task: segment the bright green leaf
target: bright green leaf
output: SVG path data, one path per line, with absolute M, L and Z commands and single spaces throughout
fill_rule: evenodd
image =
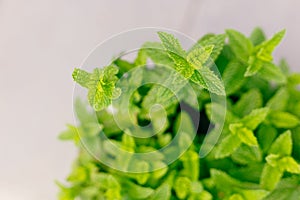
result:
M 252 31 L 252 32 L 250 36 L 250 39 L 255 46 L 260 44 L 266 40 L 266 37 L 262 29 L 258 27 L 256 28 Z
M 275 167 L 269 166 L 271 165 L 266 164 L 263 170 L 261 177 L 260 184 L 262 188 L 270 191 L 274 189 L 280 180 L 283 174 L 280 170 Z
M 229 128 L 230 128 L 230 130 L 234 135 L 238 136 L 243 143 L 248 145 L 249 146 L 257 146 L 258 144 L 257 139 L 252 131 L 245 127 L 241 124 L 231 124 Z
M 272 54 L 276 46 L 280 43 L 284 36 L 286 31 L 284 30 L 281 31 L 277 33 L 270 39 L 264 42 L 258 46 L 256 48 L 258 52 L 257 53 L 257 58 L 259 58 L 261 60 L 268 62 L 272 61 Z
M 222 140 L 220 144 L 216 147 L 216 151 L 215 156 L 217 159 L 226 157 L 230 155 L 240 146 L 242 142 L 239 137 L 238 137 L 235 135 L 228 135 L 227 137 Z
M 190 52 L 187 56 L 187 60 L 190 64 L 191 65 L 196 69 L 201 69 L 208 60 L 209 59 L 214 47 L 213 45 L 210 45 L 206 46 L 197 48 Z
M 118 72 L 118 69 L 116 67 L 112 66 L 107 66 L 106 68 L 100 69 L 97 68 L 90 74 L 82 70 L 76 69 L 75 70 L 73 74 L 73 79 L 81 85 L 88 88 L 88 99 L 93 108 L 97 111 L 101 110 L 111 104 L 111 100 L 118 97 L 119 96 L 121 92 L 119 88 L 115 88 L 115 85 L 118 80 L 119 79 L 115 76 Z
M 280 181 L 276 188 L 263 200 L 294 200 L 299 199 L 300 193 L 300 182 L 298 177 L 293 177 L 291 178 L 287 178 Z
M 202 79 L 205 85 L 204 84 L 204 88 L 208 90 L 210 92 L 215 94 L 224 96 L 225 94 L 225 90 L 223 82 L 220 79 L 213 71 L 208 68 L 204 67 L 200 69 L 199 70 L 199 74 L 201 74 Z M 190 79 L 196 83 L 198 83 L 193 80 L 195 79 Z M 202 84 L 201 86 L 203 86 Z
M 274 81 L 275 83 L 282 84 L 286 83 L 287 79 L 285 75 L 284 75 L 280 69 L 280 68 L 275 65 L 271 63 L 264 63 L 262 67 L 258 72 L 257 75 L 263 79 L 267 80 L 268 81 Z
M 258 109 L 252 110 L 250 114 L 244 117 L 241 121 L 245 126 L 251 130 L 255 130 L 258 126 L 259 125 L 265 120 L 269 112 L 269 108 L 262 108 Z
M 155 200 L 170 199 L 171 195 L 171 190 L 170 186 L 166 183 L 163 184 L 156 190 L 155 191 L 151 197 L 150 196 L 150 200 Z
M 286 109 L 289 98 L 289 95 L 287 89 L 283 87 L 284 88 L 280 88 L 271 99 L 267 102 L 266 106 L 273 110 L 275 110 L 282 111 Z
M 231 29 L 225 31 L 228 36 L 229 38 L 229 44 L 233 52 L 236 56 L 244 61 L 247 61 L 252 51 L 253 47 L 252 43 L 251 42 L 246 36 L 239 32 Z
M 88 82 L 89 84 L 91 74 L 85 71 L 78 68 L 75 68 L 72 75 L 74 81 L 76 82 L 83 87 L 88 87 Z
M 224 83 L 227 95 L 230 95 L 234 93 L 242 87 L 245 83 L 246 79 L 244 76 L 244 75 L 246 71 L 246 67 L 241 63 L 237 61 L 231 61 L 226 67 L 224 71 L 222 76 Z
M 124 185 L 126 186 L 125 188 L 127 191 L 129 195 L 132 199 L 143 199 L 148 198 L 152 195 L 154 194 L 154 190 L 148 187 L 142 187 L 131 182 L 128 182 Z
M 248 61 L 248 65 L 245 75 L 245 77 L 253 76 L 254 75 L 262 69 L 265 63 L 261 60 L 258 59 L 254 56 L 250 56 Z
M 263 124 L 259 129 L 257 135 L 258 141 L 262 150 L 266 153 L 269 149 L 276 138 L 278 134 L 278 133 L 277 129 L 270 125 L 267 125 Z
M 252 89 L 242 95 L 241 96 L 238 102 L 234 105 L 233 109 L 232 109 L 234 113 L 241 117 L 243 117 L 251 113 L 252 110 L 262 107 L 263 102 L 262 95 L 259 90 L 255 89 Z
M 299 119 L 295 116 L 287 112 L 279 111 L 273 111 L 269 113 L 268 119 L 275 127 L 280 128 L 293 128 L 300 124 L 300 123 Z
M 210 57 L 212 61 L 216 60 L 217 58 L 220 54 L 223 48 L 225 41 L 226 35 L 224 34 L 220 34 L 216 35 L 208 35 L 205 37 L 204 37 L 197 42 L 196 45 L 194 45 L 190 51 L 190 52 L 194 50 L 196 48 L 207 46 L 211 45 L 214 47 L 211 53 Z
M 242 196 L 238 194 L 233 194 L 235 195 L 231 195 L 229 198 L 229 200 L 245 200 Z
M 279 136 L 273 143 L 268 153 L 271 154 L 277 154 L 283 156 L 290 156 L 292 152 L 292 144 L 291 131 L 287 131 L 279 135 Z
M 300 166 L 297 162 L 296 160 L 289 156 L 281 158 L 278 162 L 278 166 L 281 170 L 289 172 L 289 173 L 300 174 Z
M 184 199 L 189 195 L 191 187 L 191 180 L 186 177 L 179 177 L 177 178 L 176 179 L 174 185 L 174 189 L 178 198 L 180 199 Z
M 257 162 L 257 163 L 262 161 L 262 154 L 260 150 L 257 146 L 250 146 L 242 144 L 232 155 L 231 158 L 237 163 L 244 165 Z

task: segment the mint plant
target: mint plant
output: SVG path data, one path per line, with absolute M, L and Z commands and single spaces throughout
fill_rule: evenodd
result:
M 59 200 L 136 200 L 140 199 L 161 200 L 176 199 L 201 200 L 300 200 L 300 96 L 300 74 L 291 72 L 285 59 L 275 64 L 272 54 L 285 35 L 285 30 L 278 32 L 268 40 L 260 28 L 256 28 L 249 37 L 235 30 L 227 30 L 223 35 L 207 34 L 188 50 L 183 49 L 178 39 L 169 33 L 159 32 L 158 36 L 161 42 L 146 42 L 139 51 L 135 60 L 131 62 L 120 58 L 114 59 L 110 65 L 89 72 L 76 68 L 73 73 L 74 82 L 87 89 L 87 100 L 90 105 L 79 99 L 75 101 L 75 112 L 80 123 L 76 126 L 68 125 L 67 129 L 58 136 L 63 140 L 72 140 L 79 149 L 78 157 L 75 162 L 66 184 L 57 183 L 60 189 Z M 221 133 L 216 144 L 206 138 L 213 135 L 221 127 Z M 200 148 L 211 149 L 205 157 L 199 155 Z M 211 99 L 216 96 L 226 100 L 225 104 Z M 143 68 L 150 65 L 149 61 L 155 64 L 152 69 Z M 177 159 L 172 160 L 175 154 Z M 93 108 L 91 113 L 89 106 Z

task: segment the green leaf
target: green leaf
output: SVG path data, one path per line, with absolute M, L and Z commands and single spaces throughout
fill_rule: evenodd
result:
M 83 189 L 82 190 L 80 195 L 84 198 L 87 198 L 91 199 L 96 197 L 99 193 L 99 188 L 95 186 L 91 186 L 87 187 Z
M 252 110 L 262 107 L 263 102 L 262 95 L 259 90 L 255 89 L 252 89 L 242 95 L 238 102 L 234 105 L 233 109 L 232 109 L 234 113 L 241 117 L 243 117 L 251 113 Z
M 264 164 L 260 162 L 261 163 L 251 163 L 250 165 L 242 166 L 235 168 L 233 167 L 229 172 L 231 176 L 240 180 L 243 181 L 258 183 L 260 183 L 259 182 L 264 165 Z M 242 145 L 245 146 L 247 145 Z M 248 145 L 247 147 L 249 148 Z M 247 162 L 242 162 L 245 163 Z
M 142 103 L 142 107 L 148 112 L 150 112 L 151 107 L 156 104 L 158 104 L 162 106 L 162 107 L 166 109 L 173 105 L 177 101 L 177 97 L 180 93 L 180 91 L 188 82 L 187 80 L 176 72 L 175 71 L 171 71 L 169 75 L 162 83 L 163 87 L 159 84 L 158 85 L 154 85 L 147 94 L 148 95 L 145 95 Z M 151 75 L 149 71 L 149 76 Z
M 170 199 L 171 195 L 171 187 L 166 183 L 162 184 L 158 189 L 157 188 L 150 198 L 150 200 L 155 200 Z
M 228 35 L 229 39 L 229 44 L 234 54 L 239 58 L 246 62 L 247 62 L 248 58 L 250 55 L 253 49 L 253 46 L 251 42 L 246 36 L 239 32 L 234 30 L 228 29 L 230 30 L 226 30 L 226 34 Z
M 255 47 L 254 53 L 256 51 L 255 55 L 250 56 L 248 63 L 249 67 L 248 65 L 247 71 L 244 76 L 252 76 L 256 74 L 258 72 L 260 72 L 260 76 L 267 79 L 268 80 L 273 80 L 280 83 L 285 82 L 285 78 L 281 71 L 274 66 L 270 63 L 273 60 L 272 53 L 275 48 L 280 42 L 284 36 L 285 32 L 286 31 L 281 31 L 273 36 L 270 40 L 266 41 Z
M 280 159 L 281 159 L 280 155 L 275 154 L 271 154 L 267 156 L 266 159 L 267 162 L 270 166 L 275 167 L 279 169 L 280 169 L 278 165 Z M 280 170 L 283 171 L 285 170 Z
M 165 49 L 164 48 L 161 43 L 155 42 L 146 42 L 142 47 L 141 51 L 145 52 L 145 53 L 155 64 L 159 64 L 169 66 L 173 66 L 173 61 L 168 55 Z
M 177 55 L 178 54 L 172 54 L 172 57 L 175 64 L 175 70 L 179 72 L 182 76 L 188 79 L 189 78 L 193 75 L 195 70 L 194 67 L 191 66 L 186 59 L 182 57 Z
M 206 114 L 210 121 L 215 124 L 219 124 L 223 122 L 225 117 L 225 122 L 226 124 L 239 121 L 239 118 L 233 114 L 230 110 L 226 110 L 226 107 L 217 103 L 209 103 L 211 104 L 206 104 L 205 108 Z M 212 117 L 212 112 L 214 112 L 214 114 Z M 212 110 L 213 109 L 215 110 Z
M 246 70 L 245 66 L 241 63 L 237 61 L 234 60 L 228 64 L 225 69 L 222 76 L 226 91 L 226 95 L 230 95 L 234 93 L 240 89 L 245 83 L 246 79 L 244 76 Z
M 239 137 L 238 137 L 235 135 L 228 135 L 228 136 L 224 138 L 221 142 L 216 148 L 215 156 L 217 160 L 218 159 L 223 158 L 229 156 L 235 151 L 236 151 L 238 147 L 242 144 L 242 142 Z
M 209 192 L 204 190 L 204 191 L 201 192 L 193 195 L 188 198 L 188 200 L 213 200 L 213 196 Z
M 258 109 L 252 110 L 250 114 L 244 117 L 241 121 L 245 126 L 251 130 L 255 130 L 258 126 L 259 125 L 265 120 L 269 112 L 269 108 L 262 108 Z
M 191 81 L 192 81 L 198 84 L 209 91 L 210 92 L 215 94 L 224 96 L 225 94 L 225 90 L 223 82 L 220 79 L 213 71 L 206 67 L 202 67 L 204 68 L 199 69 L 199 72 L 195 71 L 195 74 L 191 77 Z
M 108 188 L 117 190 L 121 188 L 119 181 L 112 175 L 108 175 L 106 178 L 106 182 L 105 186 Z
M 158 142 L 161 147 L 163 147 L 170 143 L 172 141 L 172 137 L 171 134 L 167 133 L 163 134 L 158 137 Z
M 86 169 L 87 168 L 81 167 L 83 166 L 79 166 L 75 168 L 74 168 L 70 175 L 69 175 L 67 179 L 69 182 L 76 183 L 80 183 L 85 181 L 88 177 L 88 173 Z
M 264 200 L 264 199 L 269 193 L 268 191 L 260 189 L 248 190 L 247 189 L 245 190 L 240 191 L 240 192 L 245 199 L 246 200 Z
M 127 191 L 129 195 L 132 199 L 144 199 L 148 198 L 155 193 L 153 189 L 148 187 L 144 187 L 140 186 L 128 181 L 125 185 L 124 183 L 125 189 L 125 191 Z
M 292 144 L 291 131 L 287 131 L 283 133 L 274 141 L 274 142 L 270 148 L 269 152 L 267 153 L 272 154 L 277 154 L 283 156 L 290 156 L 292 152 Z
M 291 177 L 293 178 L 288 178 L 281 180 L 277 186 L 264 200 L 295 200 L 299 198 L 300 194 L 300 182 L 298 177 Z
M 145 50 L 145 48 L 143 48 L 143 45 L 140 50 L 138 52 L 136 59 L 134 61 L 134 65 L 137 66 L 145 66 L 147 63 L 147 56 L 148 56 Z M 117 66 L 119 66 L 118 64 Z
M 218 34 L 220 35 L 215 35 L 213 36 L 198 42 L 198 44 L 202 46 L 213 45 L 214 47 L 210 57 L 212 60 L 216 60 L 217 58 L 220 54 L 223 48 L 225 43 L 226 35 L 224 34 Z
M 285 59 L 281 59 L 278 67 L 279 67 L 281 71 L 282 71 L 284 75 L 289 75 L 290 73 L 290 67 L 288 63 Z
M 280 88 L 271 99 L 270 98 L 266 105 L 268 107 L 272 110 L 284 111 L 286 109 L 289 98 L 289 94 L 286 88 L 282 87 L 284 88 Z
M 128 135 L 132 133 L 129 133 L 128 129 L 122 136 L 122 146 L 124 149 L 125 150 L 130 152 L 134 152 L 134 149 L 136 145 L 135 146 L 135 141 L 133 137 L 130 135 Z
M 252 31 L 252 32 L 250 36 L 250 39 L 255 46 L 260 44 L 266 40 L 266 39 L 265 35 L 262 29 L 258 27 L 256 28 Z
M 208 87 L 201 73 L 197 70 L 195 70 L 193 74 L 190 78 L 191 81 L 199 86 L 203 88 L 208 89 Z
M 289 85 L 294 86 L 299 85 L 300 83 L 300 73 L 295 73 L 291 74 L 288 78 L 288 81 Z
M 229 198 L 229 200 L 245 200 L 242 196 L 238 194 L 233 194 L 235 195 L 231 195 Z
M 225 192 L 230 194 L 233 191 L 242 191 L 239 189 L 258 189 L 258 186 L 255 184 L 250 183 L 246 182 L 242 182 L 234 178 L 233 178 L 226 173 L 222 171 L 215 169 L 211 169 L 210 172 L 210 174 L 215 185 L 219 192 Z
M 160 161 L 155 161 L 157 162 L 151 163 L 151 164 L 153 168 L 154 169 L 158 169 L 153 172 L 152 173 L 152 177 L 155 179 L 161 179 L 168 171 L 168 167 L 164 162 Z
M 179 56 L 181 56 L 185 57 L 186 55 L 186 53 L 182 48 L 178 40 L 171 34 L 170 34 L 163 32 L 158 32 L 159 37 L 162 42 L 163 45 L 168 52 L 176 54 Z
M 180 112 L 176 119 L 175 123 L 174 124 L 174 128 L 175 132 L 179 133 L 180 132 L 184 132 L 188 134 L 190 136 L 192 136 L 195 131 L 194 125 L 191 116 L 185 111 L 181 111 L 183 112 Z
M 171 59 L 172 59 L 175 64 L 175 68 L 180 74 L 186 78 L 190 78 L 193 74 L 194 72 L 194 68 L 191 66 L 190 65 L 186 59 L 186 53 L 182 48 L 178 40 L 173 35 L 166 33 L 162 32 L 158 32 L 159 37 L 162 42 L 162 44 L 167 52 L 167 53 Z
M 184 199 L 189 195 L 191 187 L 191 180 L 186 177 L 179 177 L 175 179 L 174 188 L 175 191 L 178 198 L 180 199 Z
M 83 87 L 88 88 L 88 82 L 89 84 L 91 74 L 85 71 L 78 68 L 75 68 L 72 74 L 73 80 Z
M 283 174 L 280 170 L 275 167 L 273 167 L 268 164 L 266 164 L 263 170 L 261 177 L 260 184 L 262 188 L 270 191 L 274 189 L 280 180 Z
M 230 130 L 233 134 L 238 136 L 242 142 L 243 143 L 249 146 L 257 146 L 258 144 L 257 139 L 252 131 L 245 127 L 241 124 L 237 123 L 238 124 L 230 124 L 229 130 L 230 128 Z
M 262 154 L 260 150 L 257 146 L 248 146 L 243 144 L 232 154 L 231 158 L 236 162 L 244 165 L 257 162 L 261 162 L 262 160 Z
M 269 62 L 273 60 L 272 55 L 273 52 L 276 46 L 280 43 L 284 36 L 286 31 L 284 30 L 282 30 L 274 35 L 271 39 L 264 42 L 258 46 L 256 47 L 257 53 L 257 58 L 263 61 Z
M 66 187 L 62 184 L 58 182 L 56 182 L 56 185 L 59 187 L 60 191 L 58 195 L 58 199 L 61 200 L 72 200 L 78 195 L 78 191 L 76 189 L 78 188 L 72 188 Z
M 119 190 L 112 189 L 108 189 L 105 193 L 105 199 L 110 200 L 121 200 L 121 195 Z
M 254 75 L 262 69 L 265 63 L 261 60 L 258 59 L 254 56 L 250 56 L 248 61 L 248 65 L 245 75 L 245 77 L 253 76 Z
M 274 82 L 279 84 L 283 84 L 287 82 L 287 78 L 286 77 L 282 72 L 279 67 L 271 63 L 264 63 L 262 67 L 258 72 L 257 75 L 263 79 L 267 80 L 268 81 L 274 81 Z
M 199 39 L 198 40 L 196 44 L 193 46 L 196 46 L 200 44 L 202 44 L 203 47 L 203 44 L 207 44 L 205 43 L 210 40 L 212 38 L 216 36 L 214 33 L 208 33 L 204 35 Z
M 281 158 L 278 162 L 277 165 L 282 171 L 286 171 L 290 173 L 299 174 L 300 174 L 300 166 L 296 161 L 296 160 L 289 156 Z
M 292 133 L 293 149 L 293 153 L 292 153 L 294 158 L 298 160 L 300 160 L 300 126 L 296 127 L 298 128 L 292 129 Z
M 295 159 L 289 156 L 281 157 L 280 156 L 280 155 L 271 154 L 266 157 L 267 162 L 269 165 L 278 169 L 282 172 L 288 171 L 287 172 L 296 174 L 300 174 L 300 166 L 296 161 Z
M 184 169 L 186 172 L 186 176 L 190 178 L 193 181 L 197 181 L 199 177 L 199 169 L 200 167 L 199 154 L 191 150 L 186 151 L 188 152 L 183 153 L 185 154 L 179 159 L 182 161 Z
M 220 79 L 215 75 L 213 71 L 206 67 L 201 66 L 206 62 L 213 50 L 213 46 L 209 45 L 203 48 L 197 48 L 190 52 L 186 61 L 186 52 L 182 48 L 178 40 L 172 35 L 167 33 L 159 32 L 159 36 L 165 49 L 170 57 L 175 63 L 175 69 L 182 75 L 186 78 L 191 78 L 191 82 L 192 81 L 208 90 L 213 93 L 220 95 L 225 95 L 225 90 L 223 85 Z M 194 70 L 199 68 L 199 73 Z
M 148 180 L 150 176 L 150 173 L 148 173 L 150 169 L 150 168 L 149 164 L 145 161 L 139 160 L 140 161 L 135 161 L 134 166 L 135 164 L 135 169 L 136 169 L 138 173 L 138 171 L 142 171 L 142 173 L 139 173 L 135 174 L 135 178 L 140 185 L 144 185 Z
M 199 194 L 204 191 L 204 189 L 202 183 L 199 181 L 193 181 L 191 184 L 191 195 L 198 194 Z
M 74 140 L 76 142 L 80 141 L 79 140 L 78 136 L 77 127 L 71 125 L 67 125 L 67 130 L 64 131 L 60 133 L 59 138 L 61 140 Z
M 237 187 L 241 186 L 239 181 L 229 176 L 229 175 L 222 171 L 215 169 L 211 169 L 210 172 L 210 174 L 213 180 L 217 187 L 218 188 L 220 188 L 222 190 L 228 190 L 229 193 L 231 189 L 232 191 L 232 187 Z
M 262 150 L 266 153 L 269 149 L 276 138 L 278 134 L 277 129 L 270 125 L 267 125 L 263 124 L 259 129 L 257 134 L 258 140 L 259 143 Z
M 214 47 L 213 45 L 207 45 L 209 46 L 205 46 L 196 48 L 187 55 L 187 60 L 190 64 L 191 65 L 196 69 L 201 69 L 208 60 L 209 59 Z
M 268 119 L 275 127 L 280 128 L 293 128 L 299 125 L 300 123 L 299 119 L 295 116 L 287 112 L 279 111 L 273 111 L 269 113 Z
M 93 108 L 97 111 L 101 110 L 111 104 L 111 100 L 118 97 L 121 93 L 120 89 L 116 88 L 115 89 L 115 85 L 118 80 L 119 79 L 115 76 L 118 72 L 118 69 L 116 67 L 112 66 L 108 66 L 102 69 L 95 69 L 92 74 L 90 74 L 82 70 L 76 69 L 74 70 L 73 75 L 74 81 L 75 81 L 81 85 L 88 88 L 88 99 Z
M 161 107 L 159 106 L 155 106 L 157 107 L 152 107 L 151 112 L 151 116 L 153 128 L 155 132 L 155 134 L 159 134 L 157 135 L 164 133 L 165 131 L 169 126 L 169 122 L 167 118 L 167 114 L 165 110 Z
M 193 144 L 193 140 L 192 139 L 191 134 L 189 134 L 185 132 L 181 131 L 183 132 L 178 132 L 181 134 L 179 138 L 178 139 L 178 144 L 180 152 L 182 152 L 182 153 L 187 149 Z
M 211 45 L 214 46 L 214 47 L 210 56 L 211 60 L 213 61 L 217 59 L 221 52 L 225 43 L 226 34 L 213 35 L 215 34 L 209 34 L 207 35 L 206 35 L 202 38 L 193 46 L 189 52 L 190 52 L 197 48 Z

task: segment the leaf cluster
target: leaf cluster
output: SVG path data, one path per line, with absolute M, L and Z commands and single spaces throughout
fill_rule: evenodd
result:
M 173 199 L 202 200 L 298 200 L 300 196 L 300 115 L 300 74 L 290 72 L 286 61 L 275 63 L 271 54 L 284 36 L 285 30 L 278 32 L 268 40 L 260 28 L 256 28 L 249 37 L 235 30 L 228 30 L 223 34 L 207 34 L 188 50 L 183 49 L 178 39 L 169 33 L 159 32 L 160 43 L 154 42 L 146 42 L 139 52 L 135 61 L 131 62 L 119 58 L 113 61 L 111 65 L 90 73 L 76 68 L 72 76 L 77 83 L 88 89 L 88 100 L 96 113 L 90 113 L 83 102 L 76 101 L 76 113 L 81 123 L 76 127 L 69 125 L 67 130 L 60 135 L 61 140 L 73 140 L 80 152 L 65 185 L 58 183 L 60 189 L 59 200 L 81 200 L 136 200 L 140 199 L 161 200 Z M 222 112 L 212 117 L 213 109 L 221 111 L 226 110 L 224 125 L 219 140 L 207 157 L 199 158 L 199 149 L 205 145 L 204 138 L 213 132 L 222 122 Z M 94 151 L 100 155 L 109 155 L 104 159 L 121 167 L 122 171 L 113 169 L 92 157 L 80 142 L 81 139 L 92 148 L 100 144 L 101 148 Z M 152 73 L 153 78 L 171 86 L 167 88 L 153 84 L 140 85 Z M 153 71 L 136 70 L 133 75 L 128 72 L 133 69 L 138 69 L 142 65 L 147 65 L 150 59 L 156 65 Z M 168 155 L 184 148 L 176 162 L 168 165 Z M 211 101 L 210 95 L 223 96 L 226 100 L 226 106 Z M 130 154 L 156 152 L 152 157 L 136 159 Z M 178 148 L 166 152 L 159 151 L 173 141 Z M 188 84 L 193 87 L 197 102 L 192 102 L 191 91 L 187 88 Z M 126 95 L 129 91 L 133 91 L 126 105 L 122 100 L 122 95 Z M 124 124 L 129 125 L 125 131 L 114 121 L 115 117 Z M 201 115 L 200 121 L 192 120 L 193 112 Z M 109 108 L 115 100 L 117 113 L 112 112 Z M 130 115 L 125 115 L 125 109 L 124 105 L 129 106 Z M 160 104 L 164 109 L 151 109 L 156 104 Z M 135 168 L 142 173 L 127 173 Z M 172 69 L 172 73 L 165 73 L 165 67 Z M 150 124 L 149 129 L 138 128 Z M 181 133 L 179 139 L 175 140 L 177 133 Z M 125 74 L 130 75 L 125 79 L 121 79 Z M 211 123 L 213 128 L 206 133 Z M 139 136 L 153 136 L 146 139 Z M 109 143 L 114 145 L 117 149 L 112 148 Z M 178 94 L 176 99 L 173 93 Z M 181 104 L 185 107 L 180 109 Z

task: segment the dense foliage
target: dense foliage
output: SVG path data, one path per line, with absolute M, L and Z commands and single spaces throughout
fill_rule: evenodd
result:
M 61 190 L 59 200 L 71 200 L 75 199 L 90 200 L 148 199 L 153 200 L 181 199 L 196 200 L 224 199 L 229 200 L 300 200 L 300 93 L 299 88 L 300 74 L 290 72 L 287 64 L 283 59 L 278 65 L 273 62 L 272 52 L 284 37 L 285 31 L 280 31 L 268 40 L 260 28 L 256 28 L 249 38 L 236 30 L 226 30 L 225 34 L 207 34 L 188 50 L 184 50 L 177 39 L 173 35 L 162 32 L 158 33 L 161 42 L 147 42 L 140 50 L 135 61 L 131 62 L 119 58 L 114 60 L 111 65 L 88 72 L 76 68 L 72 76 L 77 83 L 88 90 L 88 101 L 96 113 L 90 112 L 82 101 L 76 101 L 76 113 L 80 123 L 77 127 L 70 125 L 59 137 L 64 140 L 73 140 L 79 149 L 79 155 L 67 180 L 68 185 L 58 184 Z M 104 141 L 113 143 L 119 148 L 131 153 L 156 152 L 154 157 L 137 160 L 109 147 L 95 148 L 93 153 L 107 155 L 110 162 L 121 167 L 114 169 L 99 161 L 85 149 Z M 190 146 L 180 154 L 180 158 L 170 164 L 167 161 L 168 157 L 166 152 L 157 151 L 171 142 L 179 131 L 181 135 L 177 142 L 179 149 L 192 141 Z M 201 146 L 211 144 L 203 142 L 206 135 L 213 133 L 220 123 L 224 126 L 217 142 L 206 157 L 198 157 Z M 148 131 L 156 133 L 151 138 L 139 138 L 138 135 L 147 134 L 145 130 L 137 128 L 149 124 Z M 145 79 L 150 77 L 160 83 L 165 83 L 171 87 L 169 89 L 158 84 L 142 84 Z M 212 95 L 223 97 L 226 101 L 225 106 L 211 100 Z M 154 68 L 130 71 L 144 65 L 149 65 L 149 60 L 155 64 Z M 164 112 L 150 110 L 156 102 L 164 108 Z M 191 92 L 188 86 L 192 86 L 197 102 L 192 101 Z M 128 168 L 135 168 L 143 173 L 129 173 Z M 193 113 L 197 113 L 202 117 L 198 121 L 193 120 Z M 122 94 L 128 99 L 130 103 L 120 100 Z M 111 103 L 116 107 L 117 114 L 111 111 Z M 113 115 L 123 123 L 121 125 L 115 122 Z M 125 96 L 132 89 L 130 97 Z M 122 110 L 130 111 L 128 116 Z M 164 74 L 168 68 L 173 70 Z M 215 116 L 211 114 L 215 108 Z M 104 134 L 107 138 L 103 139 Z

